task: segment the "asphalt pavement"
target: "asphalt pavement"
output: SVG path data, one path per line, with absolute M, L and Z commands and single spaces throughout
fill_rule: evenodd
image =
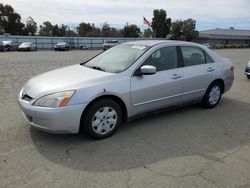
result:
M 228 49 L 224 50 L 216 50 L 217 53 L 232 60 L 235 67 L 235 81 L 232 89 L 222 97 L 221 103 L 215 109 L 203 109 L 198 105 L 194 105 L 167 111 L 163 111 L 135 119 L 123 125 L 116 134 L 107 139 L 97 141 L 82 135 L 55 135 L 42 132 L 29 127 L 23 120 L 17 101 L 17 96 L 24 83 L 30 78 L 38 74 L 57 68 L 82 62 L 101 52 L 96 50 L 61 52 L 48 51 L 26 52 L 10 52 L 0 53 L 0 182 L 0 187 L 97 187 L 128 187 L 132 188 L 143 187 L 155 188 L 159 187 L 184 188 L 182 187 L 199 188 L 207 187 L 232 188 L 238 187 L 243 188 L 250 187 L 250 82 L 243 73 L 245 66 L 250 59 L 250 49 Z

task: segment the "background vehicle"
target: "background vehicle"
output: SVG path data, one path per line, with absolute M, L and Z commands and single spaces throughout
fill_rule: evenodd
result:
M 232 44 L 225 44 L 224 47 L 227 48 L 233 48 L 235 46 Z
M 18 49 L 19 43 L 15 41 L 10 40 L 8 41 L 3 41 L 3 45 L 7 52 L 8 51 L 14 51 Z
M 245 48 L 249 47 L 249 44 L 242 44 L 242 47 Z
M 207 48 L 212 49 L 212 46 L 208 43 L 203 43 L 202 45 L 206 46 Z
M 18 46 L 18 51 L 36 51 L 37 50 L 36 45 L 32 42 L 24 42 Z
M 120 43 L 116 40 L 110 40 L 103 43 L 103 50 L 106 50 L 115 46 L 119 44 Z
M 80 46 L 80 49 L 83 50 L 87 50 L 89 48 L 86 46 Z
M 233 47 L 235 48 L 239 48 L 243 47 L 242 44 L 238 44 L 237 43 L 233 44 Z
M 0 41 L 0 51 L 4 52 L 5 51 L 7 50 L 5 48 L 2 41 Z
M 26 121 L 34 127 L 45 131 L 59 133 L 77 133 L 82 129 L 87 133 L 94 138 L 105 138 L 113 134 L 124 120 L 138 114 L 175 106 L 197 102 L 201 102 L 207 108 L 214 108 L 219 102 L 223 93 L 227 92 L 232 86 L 234 78 L 234 68 L 230 60 L 219 56 L 211 50 L 201 45 L 193 43 L 178 41 L 173 41 L 153 40 L 151 41 L 137 41 L 125 43 L 112 48 L 91 59 L 87 62 L 44 73 L 33 78 L 26 83 L 21 91 L 18 99 Z
M 223 44 L 218 44 L 220 43 L 214 45 L 215 50 L 216 49 L 220 49 L 225 47 L 224 46 Z
M 250 78 L 250 60 L 246 67 L 245 72 L 245 74 L 249 80 Z
M 70 45 L 68 43 L 64 42 L 60 42 L 56 44 L 54 48 L 56 52 L 57 51 L 69 51 L 70 49 Z

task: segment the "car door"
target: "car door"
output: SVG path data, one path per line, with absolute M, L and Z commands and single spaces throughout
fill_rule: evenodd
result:
M 190 46 L 182 46 L 178 49 L 180 49 L 182 55 L 183 63 L 183 77 L 184 75 L 183 82 L 183 102 L 186 102 L 201 99 L 204 95 L 209 85 L 213 80 L 217 70 L 216 71 L 216 66 L 211 57 L 202 49 L 198 47 Z
M 176 104 L 181 103 L 181 96 L 183 80 L 182 69 L 179 65 L 179 60 L 177 52 L 177 48 L 174 46 L 169 47 L 163 47 L 158 49 L 151 54 L 142 64 L 139 68 L 145 65 L 151 65 L 156 67 L 157 72 L 152 75 L 133 75 L 131 78 L 131 104 L 135 113 L 143 112 L 167 106 L 175 105 Z

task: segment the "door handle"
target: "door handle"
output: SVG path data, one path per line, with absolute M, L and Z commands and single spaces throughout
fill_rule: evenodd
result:
M 209 72 L 215 71 L 215 69 L 211 67 L 210 67 L 206 70 Z
M 175 74 L 171 76 L 171 79 L 178 79 L 182 77 L 181 75 Z

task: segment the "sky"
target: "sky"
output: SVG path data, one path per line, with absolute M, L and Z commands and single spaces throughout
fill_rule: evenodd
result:
M 23 20 L 21 21 L 25 22 L 26 18 L 30 16 L 40 25 L 45 21 L 49 21 L 53 24 L 64 24 L 69 25 L 73 30 L 81 22 L 93 23 L 100 28 L 104 22 L 108 22 L 112 27 L 122 28 L 127 23 L 132 24 L 136 24 L 141 28 L 146 30 L 147 26 L 143 24 L 143 16 L 151 21 L 153 16 L 153 9 L 163 9 L 167 11 L 167 16 L 171 18 L 172 21 L 181 19 L 182 20 L 192 18 L 196 20 L 196 27 L 198 31 L 217 28 L 226 28 L 233 27 L 236 29 L 250 29 L 250 0 L 181 0 L 119 0 L 49 0 L 1 0 L 1 3 L 8 4 L 14 8 L 16 12 L 20 14 Z

